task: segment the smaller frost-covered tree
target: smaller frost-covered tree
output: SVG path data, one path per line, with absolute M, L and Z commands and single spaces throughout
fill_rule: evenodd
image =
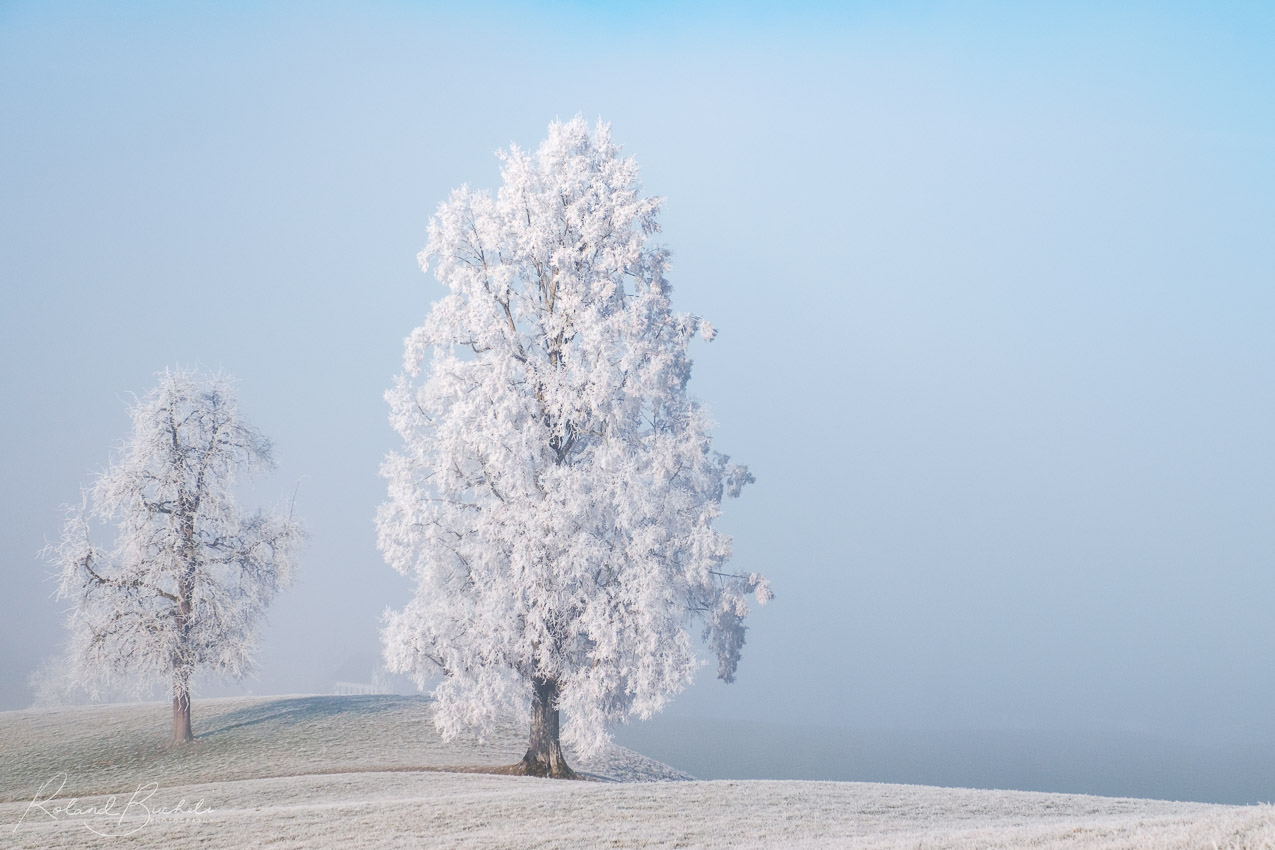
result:
M 731 539 L 713 528 L 724 495 L 738 495 L 750 473 L 711 448 L 708 417 L 687 392 L 690 342 L 698 333 L 711 340 L 714 330 L 700 318 L 672 311 L 665 250 L 651 243 L 660 200 L 641 196 L 634 160 L 622 157 L 605 124 L 591 130 L 580 118 L 550 125 L 548 138 L 533 155 L 514 148 L 503 155 L 503 183 L 496 196 L 462 187 L 437 209 L 421 261 L 449 291 L 406 342 L 405 372 L 386 396 L 405 447 L 384 462 L 390 497 L 378 514 L 379 544 L 390 566 L 417 580 L 416 594 L 404 610 L 389 613 L 383 635 L 389 668 L 412 675 L 420 688 L 438 671 L 436 724 L 446 736 L 489 728 L 499 714 L 531 711 L 530 741 L 518 772 L 570 777 L 560 744 L 560 710 L 569 718 L 563 737 L 588 751 L 605 741 L 607 727 L 633 716 L 648 717 L 689 682 L 698 663 L 689 627 L 698 620 L 718 661 L 719 678 L 732 681 L 744 639 L 745 597 L 771 598 L 763 578 L 726 571 Z
M 84 492 L 80 505 L 69 508 L 60 542 L 45 553 L 62 571 L 58 597 L 71 599 L 67 663 L 71 682 L 92 692 L 125 681 L 148 683 L 160 678 L 171 684 L 173 719 L 171 744 L 192 741 L 190 694 L 192 677 L 197 671 L 239 680 L 253 670 L 258 626 L 275 593 L 290 583 L 303 530 L 290 514 L 242 513 L 233 493 L 239 477 L 272 468 L 271 443 L 240 416 L 228 377 L 179 370 L 160 373 L 158 385 L 132 407 L 132 432 L 106 470 Z M 114 547 L 106 551 L 95 546 L 90 538 L 93 521 L 115 525 Z

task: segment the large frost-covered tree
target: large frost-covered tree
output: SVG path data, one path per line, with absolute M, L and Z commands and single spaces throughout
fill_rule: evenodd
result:
M 605 742 L 608 727 L 632 716 L 648 717 L 690 681 L 698 663 L 690 627 L 698 620 L 718 661 L 718 676 L 731 682 L 741 653 L 748 594 L 764 603 L 771 595 L 764 578 L 725 571 L 731 540 L 713 527 L 724 494 L 736 496 L 752 475 L 711 448 L 709 417 L 687 393 L 692 337 L 715 335 L 707 321 L 671 310 L 667 252 L 652 243 L 660 200 L 641 196 L 635 161 L 621 156 L 604 123 L 592 129 L 580 118 L 550 125 L 548 138 L 533 155 L 515 147 L 501 154 L 503 183 L 495 196 L 465 186 L 438 207 L 420 261 L 449 291 L 405 342 L 404 371 L 387 394 L 392 422 L 405 444 L 382 465 L 390 495 L 377 514 L 379 545 L 390 566 L 416 580 L 416 594 L 402 611 L 388 612 L 382 638 L 389 668 L 413 676 L 421 688 L 439 672 L 436 721 L 443 735 L 483 731 L 502 713 L 531 711 L 530 746 L 518 769 L 536 775 L 570 776 L 560 745 L 560 710 L 568 719 L 563 735 L 587 751 Z
M 132 431 L 105 472 L 85 490 L 80 504 L 69 509 L 60 542 L 48 552 L 61 571 L 60 597 L 71 599 L 67 665 L 73 682 L 90 690 L 122 681 L 143 682 L 161 679 L 171 686 L 173 716 L 172 743 L 191 741 L 190 694 L 192 676 L 199 670 L 223 678 L 241 678 L 253 670 L 258 625 L 276 592 L 290 583 L 303 529 L 290 515 L 241 512 L 233 492 L 239 477 L 273 467 L 270 442 L 240 416 L 228 378 L 179 370 L 160 373 L 158 385 L 132 407 Z M 113 549 L 99 549 L 90 538 L 95 522 L 114 524 L 116 532 Z

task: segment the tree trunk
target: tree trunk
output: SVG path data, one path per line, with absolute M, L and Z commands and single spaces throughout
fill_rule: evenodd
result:
M 567 764 L 561 748 L 559 735 L 560 727 L 559 711 L 557 706 L 558 686 L 556 680 L 536 677 L 533 681 L 534 689 L 531 716 L 529 748 L 518 767 L 522 773 L 535 776 L 568 779 L 578 778 Z
M 183 548 L 184 567 L 179 582 L 177 620 L 179 645 L 172 656 L 173 684 L 173 728 L 170 746 L 183 745 L 193 740 L 190 716 L 190 694 L 189 687 L 191 668 L 186 661 L 190 649 L 191 601 L 194 589 L 195 549 L 194 507 L 182 516 Z
M 190 712 L 189 676 L 174 671 L 172 704 L 173 712 L 173 725 L 170 745 L 179 745 L 187 743 L 193 740 Z

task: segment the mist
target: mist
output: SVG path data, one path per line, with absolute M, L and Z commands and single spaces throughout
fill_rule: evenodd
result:
M 336 682 L 370 682 L 379 662 L 379 617 L 409 599 L 410 587 L 377 553 L 372 518 L 386 491 L 377 467 L 396 444 L 382 396 L 401 367 L 403 339 L 443 290 L 416 265 L 430 215 L 454 186 L 498 186 L 498 148 L 535 148 L 552 118 L 603 118 L 640 167 L 645 190 L 661 197 L 676 309 L 709 318 L 720 337 L 697 347 L 692 389 L 718 421 L 714 445 L 750 467 L 758 482 L 724 510 L 738 571 L 766 573 L 778 598 L 753 614 L 737 683 L 715 682 L 711 667 L 657 719 L 621 732 L 620 740 L 699 776 L 859 779 L 1253 802 L 1275 789 L 1275 634 L 1270 615 L 1275 559 L 1275 158 L 1275 15 L 1257 6 L 1033 9 L 975 3 L 793 10 L 497 4 L 447 11 L 396 4 L 198 8 L 14 2 L 0 10 L 0 254 L 6 304 L 0 314 L 0 479 L 0 710 L 30 706 L 29 674 L 59 650 L 64 607 L 37 552 L 59 532 L 61 514 L 128 431 L 127 405 L 167 366 L 202 366 L 236 375 L 242 412 L 275 442 L 278 470 L 245 492 L 257 504 L 291 499 L 312 533 L 295 586 L 273 605 L 255 680 L 197 683 L 198 695 L 331 693 Z

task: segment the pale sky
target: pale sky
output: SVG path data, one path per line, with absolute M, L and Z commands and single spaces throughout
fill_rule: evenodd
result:
M 768 574 L 779 598 L 754 614 L 736 684 L 720 685 L 709 667 L 668 715 L 856 729 L 1075 730 L 1275 746 L 1275 450 L 1275 14 L 1267 4 L 1153 4 L 879 3 L 782 11 L 727 5 L 498 4 L 460 9 L 424 4 L 98 4 L 7 2 L 0 6 L 0 398 L 0 599 L 0 709 L 28 706 L 27 675 L 61 640 L 61 607 L 36 552 L 59 532 L 60 512 L 127 433 L 127 402 L 168 365 L 205 365 L 237 376 L 243 413 L 275 441 L 281 468 L 250 495 L 270 503 L 292 494 L 313 535 L 296 587 L 276 601 L 252 693 L 317 692 L 366 669 L 377 653 L 377 617 L 411 592 L 376 552 L 372 517 L 385 492 L 376 467 L 395 442 L 381 396 L 399 368 L 402 342 L 442 290 L 416 267 L 430 213 L 454 186 L 498 186 L 497 148 L 537 146 L 552 118 L 603 118 L 639 165 L 647 192 L 665 197 L 663 242 L 673 251 L 674 306 L 710 318 L 721 335 L 698 349 L 692 388 L 718 419 L 717 447 L 751 466 L 758 483 L 725 507 L 739 569 Z

